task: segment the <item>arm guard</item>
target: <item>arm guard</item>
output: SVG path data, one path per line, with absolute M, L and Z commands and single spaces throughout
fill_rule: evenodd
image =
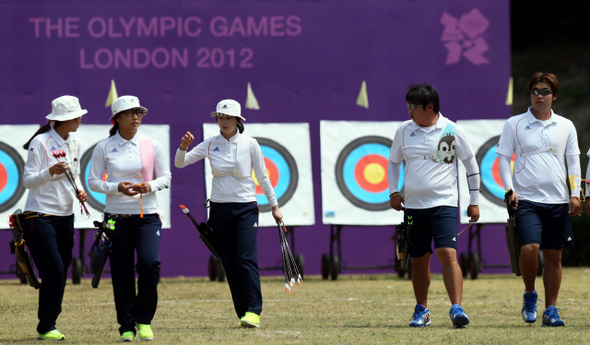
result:
M 577 155 L 572 155 L 570 156 L 566 156 L 566 158 L 570 187 L 571 193 L 571 197 L 580 197 L 581 190 L 581 170 L 579 158 Z
M 479 194 L 480 190 L 480 174 L 476 159 L 473 155 L 472 157 L 462 161 L 466 169 L 467 177 L 467 181 L 469 190 L 470 198 L 470 205 L 478 205 Z

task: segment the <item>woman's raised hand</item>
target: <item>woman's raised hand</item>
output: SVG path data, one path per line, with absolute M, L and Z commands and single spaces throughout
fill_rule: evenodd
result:
M 180 147 L 181 150 L 186 150 L 194 140 L 194 136 L 189 132 L 187 131 L 185 135 L 182 137 Z

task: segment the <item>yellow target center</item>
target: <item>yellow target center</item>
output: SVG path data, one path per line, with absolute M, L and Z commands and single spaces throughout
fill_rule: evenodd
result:
M 376 163 L 370 163 L 365 167 L 363 171 L 363 175 L 366 181 L 372 184 L 378 184 L 382 182 L 386 175 L 386 171 L 385 170 L 380 164 Z

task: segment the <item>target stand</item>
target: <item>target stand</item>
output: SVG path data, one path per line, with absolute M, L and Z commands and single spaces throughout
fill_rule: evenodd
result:
M 461 124 L 470 136 L 470 141 L 477 148 L 476 159 L 481 175 L 480 212 L 483 218 L 477 223 L 469 226 L 468 251 L 459 253 L 459 263 L 464 277 L 476 279 L 483 268 L 510 268 L 510 264 L 484 264 L 481 243 L 481 233 L 486 225 L 506 225 L 505 221 L 507 216 L 504 200 L 505 189 L 500 177 L 499 162 L 499 157 L 496 151 L 504 121 L 493 120 L 485 121 L 472 121 L 462 121 Z M 465 210 L 469 198 L 468 193 L 464 192 L 469 188 L 466 184 L 466 180 L 459 180 L 461 190 L 460 203 Z M 538 259 L 539 265 L 538 276 L 542 276 L 544 268 L 544 257 L 540 249 Z M 513 166 L 517 155 L 513 154 L 510 162 Z M 467 223 L 466 213 L 462 222 Z M 476 248 L 473 247 L 473 241 L 476 241 Z
M 341 235 L 346 225 L 340 225 L 332 224 L 330 227 L 330 246 L 329 253 L 323 253 L 321 260 L 321 273 L 322 279 L 327 280 L 329 277 L 332 280 L 336 280 L 343 269 L 348 269 L 352 270 L 357 269 L 394 269 L 400 278 L 403 277 L 407 273 L 408 275 L 408 279 L 411 279 L 411 261 L 407 272 L 403 271 L 401 268 L 401 264 L 396 256 L 395 249 L 393 252 L 393 257 L 387 265 L 363 266 L 347 266 L 343 265 L 341 239 Z M 397 225 L 392 238 L 394 244 L 397 239 Z M 336 246 L 336 252 L 334 252 L 334 246 Z
M 484 264 L 482 260 L 481 232 L 486 224 L 481 224 L 477 223 L 469 226 L 468 250 L 467 253 L 463 252 L 459 253 L 459 264 L 462 270 L 463 276 L 465 278 L 469 276 L 472 279 L 477 279 L 479 274 L 483 268 L 510 268 L 510 264 Z M 537 276 L 541 277 L 543 274 L 545 263 L 543 251 L 539 249 L 538 256 L 538 267 Z M 477 249 L 473 252 L 472 245 L 473 240 L 476 240 Z
M 392 252 L 393 257 L 386 265 L 364 266 L 350 266 L 344 265 L 341 242 L 343 229 L 347 226 L 391 226 L 395 214 L 391 213 L 387 172 L 392 140 L 387 137 L 394 131 L 398 123 L 351 123 L 339 122 L 333 123 L 321 122 L 325 124 L 322 134 L 331 139 L 326 145 L 322 144 L 322 188 L 324 224 L 330 224 L 330 246 L 329 253 L 323 253 L 321 260 L 321 274 L 323 279 L 336 280 L 343 269 L 394 269 L 401 276 L 405 275 L 395 255 L 395 248 Z M 404 165 L 403 163 L 398 186 L 401 191 L 404 181 Z M 339 133 L 359 133 L 355 138 L 343 138 Z M 395 230 L 392 238 L 393 242 L 398 238 Z M 364 127 L 364 131 L 359 132 Z

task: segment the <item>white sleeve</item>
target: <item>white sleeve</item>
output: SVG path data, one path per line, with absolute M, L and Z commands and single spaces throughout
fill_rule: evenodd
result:
M 564 155 L 567 156 L 580 155 L 581 153 L 579 149 L 578 142 L 577 132 L 575 127 L 571 121 L 569 123 L 569 129 L 565 152 Z
M 462 161 L 466 169 L 467 181 L 469 190 L 470 198 L 470 205 L 478 205 L 478 202 L 480 190 L 480 182 L 481 180 L 479 168 L 475 156 L 472 156 Z
M 152 139 L 152 142 L 154 147 L 155 159 L 154 166 L 157 178 L 149 182 L 151 189 L 151 191 L 155 192 L 169 187 L 171 182 L 171 174 L 168 160 L 163 157 L 167 157 L 166 156 L 162 147 L 156 140 Z
M 401 172 L 401 162 L 399 163 L 394 163 L 393 161 L 389 160 L 388 167 L 388 172 L 389 192 L 390 196 L 392 193 L 399 192 L 398 188 L 399 184 L 399 180 Z
M 403 159 L 403 132 L 404 132 L 402 128 L 403 124 L 401 125 L 400 125 L 396 131 L 392 144 L 390 151 L 389 160 L 391 162 L 397 163 L 401 163 Z
M 515 141 L 516 137 L 512 128 L 510 121 L 506 121 L 504 124 L 497 148 L 495 152 L 498 154 L 510 157 L 510 159 L 515 151 Z
M 182 168 L 186 166 L 197 162 L 208 156 L 207 155 L 207 152 L 209 144 L 212 140 L 205 140 L 195 147 L 189 151 L 177 149 L 174 161 L 174 165 L 178 168 Z
M 473 151 L 472 145 L 470 143 L 467 139 L 466 134 L 464 130 L 461 126 L 457 126 L 456 135 L 457 158 L 464 162 L 468 160 L 475 155 Z M 477 169 L 477 164 L 475 166 Z M 464 166 L 467 168 L 467 165 Z
M 30 143 L 27 160 L 25 164 L 23 178 L 23 185 L 29 189 L 37 187 L 53 179 L 49 172 L 49 167 L 44 168 L 44 163 L 39 155 L 44 154 L 45 156 L 46 150 L 41 141 L 35 140 Z
M 513 189 L 513 185 L 511 165 L 511 157 L 499 153 L 499 167 L 500 177 L 506 191 L 512 189 Z
M 266 173 L 266 167 L 264 161 L 264 157 L 262 153 L 261 149 L 258 143 L 255 140 L 251 143 L 250 150 L 252 165 L 252 167 L 256 175 L 257 180 L 264 193 L 268 200 L 271 207 L 277 206 L 278 204 L 275 193 L 269 178 Z
M 93 152 L 90 166 L 88 176 L 88 187 L 93 191 L 105 194 L 114 194 L 118 193 L 118 184 L 102 180 L 105 170 L 106 163 L 104 153 L 104 149 L 103 145 L 98 144 L 95 148 Z

